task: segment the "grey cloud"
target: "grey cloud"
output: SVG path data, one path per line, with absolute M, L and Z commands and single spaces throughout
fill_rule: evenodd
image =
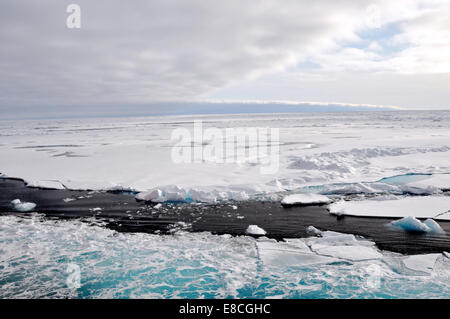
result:
M 26 1 L 3 0 L 0 5 L 0 107 L 52 105 L 56 106 L 97 104 L 113 102 L 132 103 L 165 100 L 189 99 L 207 97 L 210 93 L 258 74 L 268 72 L 289 62 L 291 58 L 301 59 L 303 53 L 313 48 L 320 42 L 341 34 L 343 29 L 329 16 L 338 13 L 352 15 L 364 6 L 351 1 L 338 3 L 330 2 L 311 3 L 296 1 L 176 1 L 172 0 L 150 1 L 76 1 L 82 8 L 82 29 L 67 29 L 65 25 L 67 3 L 55 0 Z

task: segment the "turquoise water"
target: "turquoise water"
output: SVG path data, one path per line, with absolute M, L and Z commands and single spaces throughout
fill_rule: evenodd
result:
M 278 260 L 275 265 L 268 259 L 261 258 L 257 240 L 246 236 L 237 237 L 212 235 L 208 233 L 191 233 L 179 232 L 172 235 L 161 235 L 118 233 L 100 226 L 78 221 L 45 221 L 36 215 L 27 219 L 14 216 L 0 216 L 0 298 L 406 298 L 450 298 L 450 263 L 441 263 L 431 274 L 417 274 L 400 267 L 398 261 L 404 257 L 383 251 L 383 259 L 354 262 L 341 260 L 326 264 L 303 266 Z M 373 266 L 378 272 L 377 285 L 370 285 Z M 75 275 L 79 269 L 79 282 Z

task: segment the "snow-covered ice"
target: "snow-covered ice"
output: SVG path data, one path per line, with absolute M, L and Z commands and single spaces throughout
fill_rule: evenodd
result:
M 450 173 L 450 113 L 445 111 L 408 112 L 325 113 L 177 116 L 106 119 L 108 118 L 14 121 L 0 121 L 1 146 L 0 152 L 8 156 L 0 156 L 0 172 L 7 176 L 23 178 L 36 186 L 50 186 L 48 181 L 58 181 L 69 189 L 102 189 L 123 188 L 146 192 L 153 189 L 160 189 L 165 185 L 175 185 L 187 193 L 191 190 L 202 190 L 195 197 L 210 201 L 214 198 L 243 198 L 259 194 L 298 190 L 303 187 L 319 185 L 332 185 L 329 191 L 344 192 L 353 190 L 365 192 L 402 192 L 401 187 L 407 187 L 416 192 L 429 188 L 429 192 L 448 185 L 448 176 L 442 173 Z M 175 142 L 171 140 L 171 134 L 174 129 L 182 127 L 193 130 L 193 120 L 202 120 L 204 128 L 213 127 L 220 129 L 231 127 L 268 127 L 280 129 L 280 152 L 279 169 L 276 174 L 261 175 L 259 165 L 252 163 L 217 163 L 209 162 L 178 164 L 171 161 L 171 149 Z M 376 185 L 372 183 L 385 177 L 410 173 L 442 174 L 416 183 L 412 182 L 401 186 L 380 182 Z M 52 182 L 51 188 L 58 187 L 56 183 Z
M 21 200 L 20 199 L 16 199 L 11 201 L 11 204 L 14 210 L 20 212 L 28 212 L 33 210 L 36 206 L 36 204 L 31 202 L 21 202 Z
M 302 194 L 294 194 L 286 196 L 282 199 L 281 204 L 286 206 L 301 205 L 310 205 L 327 204 L 331 202 L 331 199 L 326 196 L 318 194 L 309 193 L 306 193 Z
M 412 216 L 418 218 L 432 218 L 436 220 L 450 220 L 449 214 L 445 214 L 450 210 L 450 196 L 422 196 L 418 197 L 404 197 L 400 199 L 388 200 L 376 200 L 344 201 L 335 202 L 329 206 L 330 213 L 338 215 L 360 216 L 373 217 L 405 217 Z

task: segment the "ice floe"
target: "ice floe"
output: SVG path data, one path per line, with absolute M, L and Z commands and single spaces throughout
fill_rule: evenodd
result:
M 436 253 L 434 254 L 430 254 L 414 255 L 405 257 L 403 260 L 404 265 L 409 269 L 429 274 L 433 271 L 434 266 L 438 258 L 439 257 L 443 255 L 441 254 Z
M 312 252 L 306 245 L 304 246 L 294 245 L 290 242 L 285 243 L 281 242 L 265 241 L 257 241 L 258 255 L 265 267 L 298 267 L 315 265 L 320 264 L 328 264 L 340 261 L 336 258 L 332 258 L 327 256 L 321 256 Z
M 318 194 L 308 193 L 304 193 L 302 194 L 294 194 L 286 196 L 282 199 L 281 204 L 285 206 L 289 206 L 300 205 L 304 206 L 308 205 L 312 205 L 327 204 L 331 202 L 331 199 L 326 196 Z
M 277 242 L 273 240 L 262 239 L 258 240 L 257 244 L 259 255 L 264 264 L 272 266 L 296 267 L 317 264 L 325 264 L 334 263 L 338 261 L 362 261 L 379 259 L 383 257 L 382 253 L 376 248 L 374 242 L 364 239 L 358 239 L 353 235 L 329 231 L 325 231 L 320 234 L 324 237 L 311 237 L 305 238 L 285 239 L 285 242 Z
M 376 200 L 344 201 L 335 202 L 328 207 L 331 214 L 340 215 L 376 217 L 406 217 L 410 216 L 418 218 L 432 218 L 436 220 L 450 220 L 450 214 L 446 214 L 450 209 L 450 196 L 423 196 L 419 197 L 405 197 L 395 200 L 384 200 L 380 201 Z
M 31 202 L 21 202 L 21 200 L 20 199 L 16 199 L 10 202 L 14 210 L 20 212 L 28 212 L 33 210 L 36 206 L 36 204 Z

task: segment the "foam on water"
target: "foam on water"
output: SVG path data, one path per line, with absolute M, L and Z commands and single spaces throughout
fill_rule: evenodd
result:
M 261 251 L 259 243 L 267 241 L 276 253 L 285 252 L 287 256 L 312 256 L 302 239 L 279 243 L 265 239 L 256 239 L 245 236 L 237 237 L 213 235 L 209 233 L 193 233 L 179 232 L 172 235 L 162 235 L 119 233 L 101 226 L 79 221 L 49 221 L 34 214 L 27 217 L 0 216 L 0 298 L 74 298 L 134 298 L 141 297 L 164 298 L 216 298 L 220 297 L 257 298 L 359 298 L 371 297 L 450 298 L 450 259 L 441 254 L 429 275 L 404 269 L 403 256 L 384 252 L 382 258 L 359 261 L 334 261 L 330 263 L 309 264 L 293 263 L 282 256 L 276 259 L 279 263 L 270 263 L 270 250 Z M 72 264 L 79 265 L 81 286 L 77 288 L 68 288 L 68 267 Z M 378 284 L 371 282 L 374 272 L 380 275 Z M 325 242 L 326 238 L 309 240 Z M 358 240 L 358 245 L 366 245 Z

